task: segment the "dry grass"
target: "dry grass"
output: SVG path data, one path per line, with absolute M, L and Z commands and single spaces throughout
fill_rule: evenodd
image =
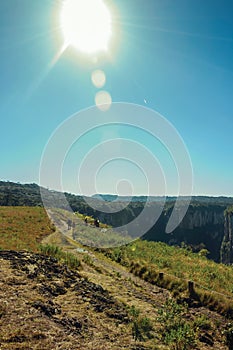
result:
M 170 293 L 159 286 L 155 286 L 144 281 L 159 278 L 154 265 L 148 271 L 147 252 L 138 246 L 136 256 L 135 271 L 139 271 L 140 278 L 134 276 L 129 270 L 130 261 L 133 270 L 133 255 L 136 249 L 131 247 L 132 259 L 124 251 L 119 248 L 115 252 L 117 261 L 127 266 L 122 266 L 110 260 L 100 252 L 80 245 L 72 239 L 72 231 L 68 230 L 66 237 L 57 231 L 49 236 L 37 227 L 38 222 L 43 228 L 47 225 L 53 229 L 42 208 L 25 208 L 9 208 L 2 211 L 5 215 L 1 221 L 7 223 L 3 243 L 10 249 L 14 248 L 15 240 L 11 237 L 13 230 L 23 244 L 25 249 L 37 249 L 38 235 L 34 232 L 42 232 L 41 237 L 46 244 L 42 250 L 51 250 L 62 257 L 64 263 L 64 259 L 67 255 L 64 251 L 74 254 L 82 263 L 82 270 L 68 270 L 65 264 L 58 264 L 55 260 L 45 256 L 31 255 L 25 252 L 26 259 L 16 259 L 11 263 L 5 259 L 1 260 L 0 299 L 0 325 L 1 329 L 0 340 L 0 348 L 5 350 L 28 349 L 82 349 L 113 350 L 125 349 L 129 350 L 144 349 L 173 349 L 177 342 L 170 339 L 170 343 L 166 346 L 163 336 L 164 329 L 162 324 L 158 322 L 158 312 L 170 297 Z M 222 333 L 226 324 L 226 320 L 215 313 L 203 308 L 189 308 L 185 313 L 184 317 L 190 325 L 197 325 L 195 329 L 195 336 L 196 348 L 205 350 L 210 349 L 227 350 Z M 16 227 L 13 218 L 19 218 L 19 223 L 26 223 Z M 167 287 L 171 287 L 174 281 L 167 280 Z M 207 329 L 202 328 L 206 326 L 206 317 L 210 321 Z M 205 339 L 211 339 L 212 345 L 206 343 Z M 27 223 L 30 227 L 31 234 L 27 233 Z M 79 218 L 81 227 L 84 225 L 82 218 Z M 77 251 L 81 246 L 85 252 Z M 136 308 L 139 313 L 131 314 Z M 205 341 L 198 339 L 202 337 Z M 35 214 L 34 218 L 31 213 Z
M 65 267 L 50 259 L 27 253 L 18 254 L 10 253 L 9 260 L 0 256 L 1 265 L 0 296 L 1 301 L 0 308 L 1 312 L 0 323 L 1 330 L 0 337 L 0 348 L 9 350 L 18 349 L 84 349 L 133 349 L 135 342 L 131 334 L 131 328 L 125 308 L 98 285 L 91 283 L 80 277 L 78 273 L 71 272 Z M 34 267 L 34 273 L 31 272 L 32 263 Z
M 20 250 L 24 249 L 34 251 L 36 251 L 38 243 L 46 236 L 54 232 L 55 228 L 51 223 L 44 209 L 40 207 L 0 207 L 0 249 L 9 249 Z

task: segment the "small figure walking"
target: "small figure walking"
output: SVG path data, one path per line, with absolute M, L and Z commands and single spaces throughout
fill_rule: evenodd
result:
M 68 227 L 68 229 L 69 231 L 72 227 L 72 223 L 71 219 L 68 219 L 67 223 Z
M 94 220 L 94 223 L 95 227 L 99 227 L 99 219 L 98 218 Z

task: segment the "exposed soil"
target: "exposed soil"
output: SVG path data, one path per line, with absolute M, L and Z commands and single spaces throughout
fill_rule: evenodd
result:
M 117 349 L 133 347 L 134 341 L 130 335 L 129 318 L 124 306 L 113 298 L 110 294 L 99 285 L 88 281 L 80 276 L 78 272 L 71 271 L 65 266 L 60 264 L 52 258 L 26 252 L 6 251 L 0 251 L 1 270 L 0 293 L 0 323 L 1 327 L 0 344 L 0 349 Z
M 53 243 L 79 256 L 82 261 L 82 271 L 72 271 L 53 258 L 23 251 L 0 251 L 0 349 L 38 349 L 42 350 L 53 349 L 95 349 L 100 350 L 114 349 L 118 350 L 125 349 L 133 350 L 148 349 L 169 349 L 160 340 L 159 329 L 160 325 L 156 322 L 158 310 L 170 296 L 168 291 L 148 283 L 130 273 L 122 266 L 111 261 L 99 253 L 87 249 L 85 254 L 77 250 L 78 244 L 71 240 L 69 236 L 65 237 L 57 232 L 45 239 L 46 243 Z M 224 343 L 222 332 L 227 322 L 223 317 L 202 307 L 191 307 L 186 315 L 187 319 L 192 320 L 199 315 L 206 315 L 211 322 L 211 328 L 200 330 L 197 343 L 194 349 L 209 349 L 224 350 L 228 348 Z M 133 306 L 137 307 L 143 316 L 149 317 L 153 322 L 154 327 L 153 338 L 143 342 L 135 341 L 132 335 L 132 320 L 128 310 Z M 84 255 L 90 258 L 83 259 Z

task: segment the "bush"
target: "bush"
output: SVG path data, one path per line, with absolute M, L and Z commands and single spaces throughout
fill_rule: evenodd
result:
M 170 345 L 171 349 L 178 350 L 184 350 L 192 348 L 195 342 L 194 332 L 192 329 L 190 324 L 184 322 L 184 323 L 177 325 L 175 326 L 177 327 L 172 328 L 165 334 L 164 339 L 164 343 L 168 345 Z
M 168 299 L 165 304 L 162 308 L 157 311 L 159 315 L 157 319 L 162 325 L 161 332 L 162 339 L 165 344 L 170 346 L 168 347 L 175 350 L 184 350 L 192 348 L 195 343 L 195 334 L 190 323 L 186 321 L 184 317 L 187 310 L 187 305 L 180 305 L 176 303 L 173 299 Z
M 193 328 L 196 330 L 200 330 L 199 329 L 203 330 L 207 330 L 211 329 L 211 322 L 207 316 L 206 315 L 202 315 L 198 317 L 194 320 L 193 324 Z
M 141 317 L 140 314 L 140 310 L 132 306 L 129 311 L 129 312 L 132 317 L 132 335 L 135 340 L 144 341 L 147 339 L 151 339 L 153 337 L 151 333 L 153 330 L 152 322 L 151 321 L 148 317 Z
M 146 317 L 140 318 L 141 317 L 137 318 L 133 321 L 132 329 L 132 333 L 134 340 L 145 341 L 147 337 L 148 339 L 152 338 L 151 331 L 153 331 L 153 327 L 151 322 L 149 318 Z

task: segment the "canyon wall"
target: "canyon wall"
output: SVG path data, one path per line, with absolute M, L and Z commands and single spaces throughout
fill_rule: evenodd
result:
M 224 225 L 224 235 L 220 251 L 220 261 L 225 264 L 232 264 L 233 262 L 233 207 L 231 207 L 224 211 L 225 216 Z
M 197 252 L 203 248 L 206 248 L 209 252 L 208 257 L 218 262 L 220 261 L 220 251 L 224 235 L 224 211 L 226 207 L 219 205 L 193 205 L 191 204 L 184 218 L 177 228 L 172 233 L 168 234 L 165 233 L 166 225 L 173 209 L 165 210 L 156 224 L 144 237 L 145 239 L 149 240 L 162 241 L 171 245 L 182 245 L 191 246 L 193 250 Z

